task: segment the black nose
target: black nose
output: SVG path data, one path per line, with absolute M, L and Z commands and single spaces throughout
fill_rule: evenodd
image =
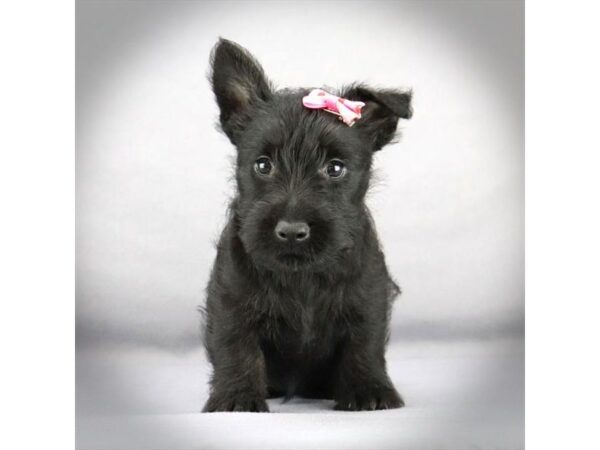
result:
M 293 222 L 291 223 L 280 219 L 275 228 L 275 233 L 278 240 L 292 243 L 295 242 L 300 242 L 304 241 L 308 239 L 310 234 L 310 228 L 307 223 L 303 222 Z

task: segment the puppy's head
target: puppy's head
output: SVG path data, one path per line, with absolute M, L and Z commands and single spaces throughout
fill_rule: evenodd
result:
M 365 102 L 362 117 L 350 128 L 333 115 L 321 110 L 309 110 L 302 105 L 302 98 L 309 93 L 308 89 L 274 90 L 264 74 L 262 67 L 248 52 L 233 42 L 221 39 L 213 49 L 211 82 L 220 110 L 221 128 L 237 149 L 236 179 L 238 192 L 235 208 L 239 236 L 246 251 L 257 265 L 287 270 L 331 270 L 358 241 L 364 238 L 365 211 L 364 200 L 369 184 L 372 156 L 393 139 L 399 118 L 408 119 L 412 116 L 410 91 L 378 90 L 356 84 L 337 93 L 340 97 Z

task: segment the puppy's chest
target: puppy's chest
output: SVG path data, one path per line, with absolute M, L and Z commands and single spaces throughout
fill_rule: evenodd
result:
M 334 342 L 339 331 L 339 298 L 332 294 L 314 293 L 310 296 L 308 292 L 280 292 L 269 297 L 261 326 L 261 334 L 272 346 L 288 354 L 294 354 L 315 353 L 315 351 L 322 351 L 330 344 Z

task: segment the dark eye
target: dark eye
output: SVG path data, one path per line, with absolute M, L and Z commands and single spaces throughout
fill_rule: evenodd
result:
M 273 169 L 273 166 L 270 158 L 266 156 L 260 156 L 256 161 L 254 167 L 256 172 L 261 175 L 267 175 L 271 173 Z
M 346 167 L 342 161 L 334 159 L 334 160 L 329 161 L 325 167 L 325 173 L 328 177 L 333 178 L 339 178 L 345 175 L 346 171 Z

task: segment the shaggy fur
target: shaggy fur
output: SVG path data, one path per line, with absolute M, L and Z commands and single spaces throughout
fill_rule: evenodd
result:
M 274 90 L 260 66 L 248 52 L 233 42 L 221 39 L 213 49 L 211 82 L 220 110 L 221 128 L 237 149 L 236 194 L 230 206 L 229 220 L 220 239 L 216 258 L 207 290 L 205 344 L 213 370 L 210 395 L 203 411 L 268 411 L 266 398 L 277 396 L 335 399 L 336 409 L 361 410 L 396 408 L 405 405 L 386 373 L 385 351 L 392 301 L 400 291 L 388 273 L 372 220 L 364 201 L 369 184 L 373 153 L 393 140 L 399 118 L 411 118 L 411 93 L 353 85 L 337 92 L 344 98 L 364 101 L 363 117 L 352 127 L 345 125 L 333 114 L 303 107 L 301 100 L 311 89 Z M 277 235 L 282 224 L 301 224 L 309 231 L 289 240 Z M 270 173 L 260 173 L 257 161 L 269 160 Z M 327 173 L 339 173 L 340 161 L 345 167 L 343 176 L 333 177 Z

